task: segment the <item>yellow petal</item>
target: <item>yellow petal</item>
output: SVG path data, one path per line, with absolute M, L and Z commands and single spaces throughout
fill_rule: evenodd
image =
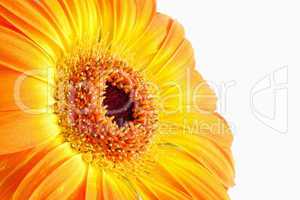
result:
M 167 68 L 167 72 L 174 70 L 175 71 L 179 70 L 183 68 L 182 63 L 184 63 L 192 57 L 193 57 L 193 52 L 188 42 L 184 41 L 184 30 L 182 26 L 177 22 L 170 19 L 170 23 L 168 25 L 168 31 L 165 37 L 163 42 L 160 47 L 151 61 L 145 69 L 145 73 L 154 78 L 154 80 L 159 79 L 160 74 Z M 177 62 L 176 64 L 171 66 L 167 65 L 171 62 L 171 59 L 173 60 L 175 59 Z M 176 60 L 179 55 L 180 59 Z M 178 61 L 183 62 L 179 64 Z M 194 67 L 193 65 L 189 67 Z M 171 78 L 170 76 L 166 78 Z M 178 54 L 176 55 L 173 54 Z
M 153 173 L 150 174 L 145 176 L 139 177 L 135 180 L 131 182 L 135 185 L 135 187 L 138 192 L 141 199 L 150 200 L 154 200 L 152 199 L 159 200 L 170 200 L 168 199 L 177 200 L 191 200 L 191 198 L 186 194 L 178 190 L 174 187 L 169 185 L 166 185 L 165 182 L 162 182 L 150 176 L 155 174 Z
M 72 21 L 73 19 L 69 9 L 68 8 L 64 3 L 64 1 L 58 0 L 60 1 L 44 0 L 42 1 L 37 1 L 39 2 L 34 1 L 30 2 L 33 7 L 35 7 L 47 20 L 55 30 L 58 34 L 60 36 L 61 40 L 64 44 L 64 48 L 66 48 L 66 50 L 70 50 L 70 48 L 76 37 L 77 32 L 78 33 L 75 29 L 74 21 Z
M 233 136 L 229 127 L 225 120 L 217 113 L 204 113 L 194 112 L 186 113 L 188 112 L 178 113 L 180 112 L 172 114 L 160 113 L 160 132 L 166 134 L 172 134 L 175 129 L 176 133 L 180 132 L 180 134 L 194 134 L 210 139 L 224 149 L 230 149 L 233 140 Z
M 151 22 L 141 35 L 134 40 L 126 50 L 126 54 L 128 58 L 128 62 L 132 65 L 132 67 L 138 71 L 143 70 L 146 68 L 160 48 L 160 46 L 165 38 L 169 28 L 169 24 L 171 20 L 170 18 L 162 14 L 155 14 Z
M 102 180 L 103 186 L 102 184 L 103 194 L 103 199 L 106 200 L 116 199 L 121 200 L 132 200 L 137 199 L 137 195 L 136 191 L 132 188 L 130 184 L 126 178 L 109 171 L 103 171 L 102 176 Z
M 86 195 L 85 199 L 90 200 L 96 200 L 100 199 L 107 200 L 115 199 L 122 200 L 133 200 L 137 199 L 137 194 L 136 192 L 130 184 L 130 182 L 124 177 L 123 177 L 119 174 L 115 174 L 114 172 L 106 170 L 103 170 L 100 168 L 92 166 L 89 166 L 89 169 L 87 177 L 86 191 Z
M 102 170 L 96 167 L 90 166 L 89 165 L 87 177 L 86 192 L 85 199 L 88 200 L 96 200 L 103 199 L 102 196 L 103 193 Z
M 112 16 L 113 14 L 113 29 L 112 33 L 113 37 L 112 42 L 113 50 L 111 51 L 123 49 L 125 47 L 123 46 L 127 39 L 128 35 L 130 36 L 134 28 L 136 21 L 136 1 L 134 0 L 113 0 L 112 3 L 113 11 Z
M 178 79 L 175 78 L 171 81 L 167 81 L 160 85 L 158 93 L 160 100 L 162 112 L 169 113 L 173 114 L 177 112 L 190 112 L 194 111 L 201 112 L 214 112 L 216 108 L 216 101 L 217 103 L 216 95 L 199 73 L 193 69 L 187 69 L 186 67 L 186 71 L 182 71 L 181 75 L 178 74 Z
M 161 126 L 159 132 L 158 140 L 160 144 L 174 146 L 187 154 L 202 165 L 207 168 L 212 175 L 222 184 L 227 188 L 233 185 L 234 173 L 234 166 L 231 152 L 232 136 L 230 129 L 224 119 L 215 113 L 212 114 L 208 113 L 204 114 L 194 112 L 194 113 L 179 113 L 171 115 L 165 115 L 161 117 Z
M 128 47 L 140 38 L 142 37 L 142 36 L 149 26 L 154 17 L 157 13 L 156 12 L 156 0 L 138 0 L 140 1 L 136 1 L 136 16 L 134 28 L 132 30 L 127 32 L 130 33 L 126 39 L 123 41 L 127 42 L 128 46 Z
M 231 157 L 231 152 L 225 151 L 217 144 L 210 140 L 205 137 L 201 137 L 201 133 L 197 134 L 184 134 L 178 133 L 177 134 L 175 130 L 173 134 L 167 134 L 161 133 L 160 138 L 160 144 L 168 146 L 173 145 L 172 147 L 178 149 L 183 152 L 184 152 L 193 158 L 207 169 L 211 175 L 215 177 L 215 178 L 219 184 L 223 184 L 226 188 L 233 186 L 234 171 L 233 166 L 233 162 Z
M 133 0 L 99 0 L 99 11 L 101 23 L 101 42 L 114 53 L 118 55 L 123 55 L 128 49 L 137 39 L 143 35 L 151 21 L 156 9 L 156 2 L 153 0 L 141 0 L 137 1 Z M 128 53 L 130 54 L 136 53 L 132 51 Z
M 199 112 L 204 111 L 213 112 L 216 110 L 217 98 L 215 93 L 208 84 L 202 77 L 199 72 L 195 71 L 196 70 L 191 70 L 186 74 L 185 81 L 183 81 L 183 96 L 187 98 L 183 98 L 183 104 L 188 106 L 186 111 L 197 111 Z
M 164 167 L 168 173 L 176 179 L 178 183 L 182 185 L 188 193 L 188 194 L 192 196 L 192 199 L 201 199 L 214 200 L 216 199 L 229 200 L 227 193 L 227 189 L 223 185 L 219 183 L 217 177 L 212 176 L 208 170 L 200 164 L 194 161 L 187 155 L 183 153 L 179 150 L 175 148 L 171 147 L 166 147 L 166 149 L 162 151 L 161 157 L 159 157 L 158 161 L 160 165 Z
M 61 0 L 59 1 L 64 10 L 66 15 L 67 15 L 72 26 L 75 31 L 76 40 L 72 43 L 76 44 L 77 40 L 85 43 L 94 42 L 98 40 L 100 27 L 99 15 L 100 15 L 98 8 L 99 9 L 97 0 L 84 1 L 80 0 L 67 1 L 65 0 Z M 50 5 L 53 1 L 49 1 L 48 3 L 50 7 Z

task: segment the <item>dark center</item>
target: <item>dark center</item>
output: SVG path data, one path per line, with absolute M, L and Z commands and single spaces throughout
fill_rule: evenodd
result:
M 107 83 L 107 88 L 106 88 L 104 96 L 105 96 L 103 103 L 104 106 L 107 106 L 107 113 L 106 115 L 110 117 L 112 116 L 114 117 L 113 121 L 120 127 L 122 127 L 128 122 L 134 120 L 133 113 L 133 108 L 134 104 L 131 100 L 130 96 L 124 91 L 115 86 L 114 86 L 109 83 Z

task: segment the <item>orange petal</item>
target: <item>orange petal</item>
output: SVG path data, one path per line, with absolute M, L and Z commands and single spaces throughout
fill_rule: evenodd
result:
M 12 1 L 0 0 L 0 15 L 24 34 L 33 41 L 49 55 L 53 60 L 57 60 L 59 56 L 64 50 L 63 41 L 59 34 L 53 25 L 43 14 L 41 9 L 39 8 L 37 3 L 33 4 L 33 2 L 27 1 Z
M 4 179 L 11 171 L 15 170 L 16 166 L 18 166 L 19 163 L 20 165 L 20 160 L 26 160 L 26 157 L 29 157 L 32 153 L 32 149 L 29 149 L 27 150 L 15 153 L 10 154 L 0 155 L 0 180 Z
M 73 192 L 73 194 L 67 199 L 70 200 L 84 200 L 86 195 L 86 176 L 85 179 L 80 186 L 78 186 L 77 190 Z
M 44 143 L 55 137 L 59 132 L 59 130 L 57 126 L 56 117 L 54 114 L 47 113 L 45 114 L 30 114 L 19 111 L 5 112 L 1 111 L 0 114 L 0 155 L 3 154 L 12 153 L 28 149 L 40 144 Z
M 60 38 L 60 40 L 64 45 L 65 50 L 70 50 L 71 45 L 74 41 L 76 33 L 74 23 L 72 23 L 72 19 L 71 19 L 69 14 L 70 14 L 63 3 L 59 3 L 62 1 L 42 0 L 44 1 L 31 1 L 27 2 L 38 14 L 42 15 L 53 28 L 56 31 Z
M 46 177 L 54 171 L 60 166 L 67 160 L 74 156 L 69 145 L 67 143 L 59 145 L 51 151 L 34 166 L 30 172 L 29 172 L 18 186 L 16 191 L 14 194 L 14 199 L 28 199 L 31 195 L 32 193 Z
M 0 178 L 0 193 L 1 199 L 7 200 L 12 198 L 12 196 L 20 183 L 30 170 L 50 151 L 57 146 L 58 142 L 51 140 L 49 142 L 26 151 L 10 154 L 4 155 L 0 155 L 1 165 L 6 167 L 1 169 Z M 2 172 L 3 169 L 3 174 Z
M 80 154 L 71 158 L 58 167 L 41 182 L 35 189 L 29 199 L 31 200 L 50 199 L 68 199 L 77 189 L 81 184 L 85 177 L 86 170 L 86 166 L 82 159 Z
M 23 34 L 22 32 L 13 25 L 0 15 L 0 26 L 3 27 L 4 27 L 19 33 L 22 34 Z
M 54 101 L 51 94 L 52 87 L 44 82 L 41 81 L 33 77 L 0 66 L 0 93 L 5 94 L 1 97 L 0 102 L 0 111 L 8 111 L 12 110 L 14 111 L 23 110 L 27 111 L 31 110 L 42 111 L 42 110 L 47 111 L 50 107 L 48 106 L 53 105 Z
M 37 46 L 31 41 L 24 36 L 20 34 L 6 28 L 0 27 L 0 41 L 2 45 L 0 47 L 0 66 L 2 70 L 4 67 L 9 68 L 15 71 L 31 75 L 40 79 L 47 82 L 49 78 L 51 70 L 54 66 L 52 61 L 48 58 L 46 54 L 41 51 L 38 46 Z

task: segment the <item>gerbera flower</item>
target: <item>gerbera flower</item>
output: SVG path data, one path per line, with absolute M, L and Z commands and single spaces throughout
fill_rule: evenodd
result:
M 11 199 L 19 200 L 30 199 L 88 199 L 126 199 L 201 199 L 209 200 L 228 199 L 227 190 L 233 183 L 234 170 L 230 148 L 232 140 L 232 136 L 226 121 L 216 113 L 216 96 L 196 70 L 192 47 L 185 38 L 182 26 L 168 16 L 156 12 L 156 0 L 0 0 L 0 7 L 0 193 L 2 200 Z

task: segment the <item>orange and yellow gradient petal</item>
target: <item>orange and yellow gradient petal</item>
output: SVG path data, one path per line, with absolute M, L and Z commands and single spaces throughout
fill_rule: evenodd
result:
M 232 155 L 230 150 L 233 138 L 229 127 L 224 119 L 216 113 L 216 95 L 195 68 L 195 60 L 192 46 L 185 38 L 184 28 L 176 21 L 166 15 L 156 12 L 156 0 L 45 0 L 41 1 L 31 0 L 0 0 L 0 164 L 0 195 L 3 200 L 44 199 L 129 200 L 145 199 L 150 200 L 190 200 L 194 199 L 209 200 L 230 200 L 227 191 L 234 183 L 234 167 Z M 86 162 L 84 156 L 73 150 L 70 144 L 61 139 L 58 119 L 53 110 L 55 100 L 53 96 L 55 69 L 58 63 L 66 57 L 71 55 L 74 48 L 88 48 L 96 44 L 116 57 L 126 60 L 133 70 L 137 71 L 153 86 L 158 102 L 159 127 L 154 140 L 155 151 L 146 154 L 151 157 L 150 170 L 139 167 L 134 176 L 127 174 L 128 169 L 122 172 Z

